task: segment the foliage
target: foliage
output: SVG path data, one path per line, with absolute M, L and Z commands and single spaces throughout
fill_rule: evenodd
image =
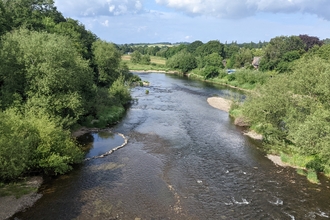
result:
M 112 85 L 109 90 L 109 95 L 117 99 L 117 102 L 115 103 L 119 103 L 123 105 L 128 103 L 131 99 L 130 91 L 128 85 L 125 84 L 125 78 L 122 76 L 120 76 Z
M 303 41 L 297 36 L 289 36 L 291 37 L 283 36 L 279 36 L 281 37 L 276 37 L 272 39 L 266 47 L 265 49 L 265 53 L 260 63 L 260 70 L 266 71 L 267 70 L 274 70 L 281 61 L 282 56 L 286 53 L 292 51 L 296 50 L 297 51 L 304 51 L 305 47 L 305 45 Z
M 199 46 L 203 45 L 203 42 L 198 40 L 193 42 L 187 46 L 187 51 L 190 53 L 194 53 Z
M 117 49 L 116 45 L 99 40 L 79 22 L 70 18 L 64 19 L 61 13 L 56 10 L 53 0 L 18 0 L 16 1 L 0 1 L 0 63 L 0 181 L 10 181 L 29 174 L 62 174 L 72 169 L 72 164 L 81 162 L 83 155 L 78 145 L 71 138 L 71 134 L 67 129 L 74 126 L 78 123 L 89 123 L 96 120 L 103 126 L 116 121 L 123 116 L 125 109 L 122 105 L 131 97 L 124 82 L 129 81 L 132 76 L 126 64 L 121 62 L 121 54 Z
M 35 115 L 33 111 L 28 110 L 23 114 L 14 109 L 10 109 L 0 113 L 1 122 L 0 131 L 0 180 L 10 180 L 15 179 L 23 174 L 30 172 L 40 171 L 47 173 L 61 174 L 71 169 L 72 169 L 71 164 L 80 162 L 82 158 L 82 153 L 75 143 L 71 140 L 68 131 L 63 130 L 50 118 L 43 114 Z
M 94 63 L 96 64 L 97 68 L 97 74 L 98 72 L 96 79 L 97 85 L 105 87 L 109 87 L 118 77 L 120 74 L 119 70 L 118 72 L 119 65 L 120 67 L 121 56 L 120 52 L 117 50 L 114 44 L 99 40 L 95 42 L 94 42 L 92 47 L 94 56 Z
M 195 54 L 197 56 L 201 56 L 203 57 L 209 55 L 213 53 L 217 53 L 222 57 L 224 57 L 224 45 L 220 43 L 220 42 L 216 40 L 214 40 L 207 42 L 207 43 L 200 46 L 196 49 Z
M 101 111 L 99 111 L 96 117 L 97 117 L 97 119 L 96 123 L 93 124 L 93 126 L 100 127 L 105 127 L 111 124 L 113 124 L 119 121 L 123 116 L 125 112 L 125 111 L 124 107 L 120 106 L 104 106 Z
M 138 51 L 134 51 L 131 55 L 131 59 L 130 57 L 131 62 L 136 63 L 140 63 L 142 56 L 140 52 Z
M 243 106 L 243 113 L 252 123 L 260 128 L 259 132 L 263 134 L 266 140 L 269 144 L 281 146 L 281 151 L 288 151 L 292 153 L 307 156 L 314 156 L 314 159 L 309 162 L 306 166 L 317 171 L 323 171 L 330 163 L 329 157 L 330 147 L 330 137 L 329 139 L 330 128 L 329 124 L 330 118 L 330 90 L 328 86 L 330 82 L 330 64 L 326 61 L 318 57 L 315 56 L 311 57 L 304 57 L 296 61 L 290 74 L 282 75 L 271 79 L 255 93 L 251 94 L 247 101 Z
M 68 118 L 68 126 L 72 120 L 76 120 L 88 110 L 88 97 L 92 89 L 93 80 L 91 70 L 87 61 L 83 60 L 75 49 L 70 40 L 63 36 L 57 36 L 42 32 L 27 31 L 26 28 L 6 34 L 1 43 L 0 60 L 1 78 L 2 84 L 0 96 L 3 101 L 3 107 L 10 106 L 16 99 L 26 103 L 31 107 L 36 107 L 45 110 L 48 114 L 58 116 L 62 118 Z
M 197 67 L 197 65 L 196 58 L 191 54 L 185 51 L 181 51 L 180 53 L 174 55 L 174 56 L 167 60 L 166 65 L 166 66 L 170 68 L 179 69 L 181 72 L 186 73 L 191 70 Z
M 148 65 L 150 64 L 151 60 L 149 55 L 143 55 L 140 62 L 141 64 Z
M 308 51 L 316 45 L 321 46 L 323 45 L 323 42 L 317 37 L 305 35 L 299 35 L 299 37 L 303 42 L 305 45 L 305 50 Z
M 219 69 L 217 67 L 213 66 L 206 66 L 204 69 L 204 79 L 213 78 L 218 76 L 219 74 Z

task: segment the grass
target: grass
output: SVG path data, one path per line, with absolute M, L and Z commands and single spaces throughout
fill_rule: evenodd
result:
M 144 64 L 132 63 L 130 60 L 130 55 L 123 55 L 122 57 L 122 61 L 125 62 L 130 70 L 145 71 L 151 70 L 152 71 L 163 71 L 165 72 L 176 71 L 174 72 L 178 71 L 167 67 L 166 66 L 166 59 L 161 57 L 154 56 L 150 56 L 150 58 L 151 60 L 149 65 Z
M 306 176 L 309 181 L 313 183 L 319 183 L 318 177 L 317 176 L 317 172 L 313 169 L 306 169 L 307 164 L 316 159 L 312 156 L 306 156 L 295 154 L 291 155 L 293 156 L 287 154 L 281 153 L 281 160 L 284 162 L 296 167 L 298 167 L 297 170 L 296 170 L 299 175 L 303 175 Z
M 318 176 L 317 178 L 317 173 L 313 170 L 308 170 L 307 174 L 307 178 L 310 182 L 315 183 L 319 183 Z
M 14 196 L 17 198 L 19 198 L 23 196 L 24 195 L 34 192 L 36 192 L 38 188 L 34 187 L 29 187 L 27 186 L 25 181 L 22 182 L 6 184 L 1 184 L 0 189 L 0 197 L 11 196 L 13 195 Z

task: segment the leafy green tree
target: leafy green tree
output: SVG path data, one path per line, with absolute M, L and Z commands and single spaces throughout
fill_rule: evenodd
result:
M 140 52 L 139 51 L 135 51 L 131 54 L 131 58 L 130 59 L 132 63 L 140 63 L 142 58 L 142 56 Z
M 34 30 L 44 30 L 44 26 L 42 22 L 44 17 L 50 17 L 56 21 L 59 21 L 64 19 L 60 12 L 59 13 L 54 5 L 54 0 L 16 0 L 14 1 L 2 1 L 6 10 L 10 15 L 12 21 L 11 26 L 13 28 L 17 28 L 23 26 L 29 29 Z
M 187 52 L 194 54 L 196 50 L 199 46 L 203 45 L 203 42 L 198 40 L 191 43 L 192 44 L 187 45 Z
M 195 57 L 191 54 L 185 51 L 182 51 L 178 53 L 174 55 L 174 56 L 167 60 L 166 65 L 167 66 L 171 68 L 178 69 L 182 71 L 180 72 L 186 73 L 193 69 L 197 67 L 197 62 Z
M 12 22 L 12 20 L 9 14 L 4 6 L 3 1 L 0 1 L 0 15 L 1 13 L 0 20 L 0 37 L 6 32 L 11 30 Z
M 237 54 L 235 56 L 235 62 L 234 67 L 239 68 L 243 67 L 247 67 L 251 66 L 252 61 L 253 59 L 253 55 L 251 50 L 246 48 L 241 48 Z
M 224 67 L 222 62 L 223 60 L 223 58 L 217 53 L 213 53 L 211 54 L 204 57 L 204 58 L 206 66 L 211 66 L 219 68 L 223 68 Z
M 94 62 L 96 65 L 98 74 L 96 78 L 97 84 L 104 87 L 108 87 L 119 77 L 120 73 L 118 70 L 121 60 L 121 54 L 116 48 L 114 44 L 99 40 L 95 42 L 94 42 L 92 47 L 94 56 Z
M 210 41 L 205 44 L 202 45 L 197 48 L 195 52 L 196 56 L 201 56 L 203 57 L 209 55 L 213 53 L 217 53 L 222 57 L 224 57 L 224 45 L 219 42 L 220 41 L 214 40 L 212 41 Z
M 296 51 L 291 51 L 287 52 L 282 56 L 281 60 L 278 64 L 276 68 L 277 71 L 281 73 L 287 72 L 291 70 L 291 68 L 293 65 L 293 61 L 298 59 L 302 56 L 301 55 L 300 51 L 298 51 L 294 50 Z
M 150 57 L 147 53 L 147 55 L 143 55 L 140 62 L 142 64 L 149 65 L 151 61 Z
M 217 77 L 219 74 L 219 68 L 218 68 L 214 66 L 206 66 L 203 71 L 204 75 L 204 79 L 207 79 Z
M 291 37 L 283 36 L 279 36 L 281 37 L 276 37 L 272 39 L 266 47 L 265 49 L 265 53 L 262 59 L 261 58 L 260 66 L 259 68 L 264 71 L 265 70 L 275 70 L 283 55 L 288 52 L 293 51 L 304 51 L 305 49 L 305 45 L 301 39 L 297 36 L 289 36 Z
M 70 137 L 69 131 L 65 131 L 60 127 L 51 119 L 47 115 L 33 112 L 28 108 L 24 114 L 12 108 L 0 113 L 0 180 L 5 181 L 14 180 L 23 175 L 33 172 L 39 172 L 49 174 L 62 174 L 72 169 L 71 165 L 82 161 L 83 155 L 81 151 Z
M 42 32 L 29 31 L 25 29 L 22 29 L 6 34 L 3 39 L 0 46 L 0 75 L 2 79 L 1 93 L 0 94 L 3 101 L 3 107 L 9 106 L 16 100 L 20 100 L 28 105 L 44 109 L 48 114 L 60 117 L 66 121 L 64 124 L 68 125 L 74 122 L 88 110 L 89 97 L 91 93 L 93 82 L 93 75 L 87 61 L 83 60 L 69 39 L 63 36 L 58 36 Z M 15 99 L 11 99 L 11 97 L 19 97 Z M 15 87 L 15 80 L 17 84 Z
M 74 44 L 76 48 L 81 54 L 85 59 L 92 59 L 93 55 L 92 48 L 93 44 L 97 39 L 97 37 L 91 32 L 86 30 L 84 26 L 79 21 L 68 18 L 66 21 L 58 23 L 53 27 L 51 27 L 50 21 L 47 23 L 47 20 L 44 20 L 45 25 L 47 25 L 49 30 L 61 35 L 68 36 Z
M 224 48 L 225 58 L 227 58 L 227 59 L 232 57 L 239 52 L 240 48 L 236 43 L 232 43 L 228 45 L 226 44 Z

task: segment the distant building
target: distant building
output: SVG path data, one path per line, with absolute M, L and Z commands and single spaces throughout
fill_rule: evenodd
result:
M 253 67 L 256 69 L 260 68 L 259 67 L 260 62 L 261 58 L 262 57 L 254 57 L 252 63 Z

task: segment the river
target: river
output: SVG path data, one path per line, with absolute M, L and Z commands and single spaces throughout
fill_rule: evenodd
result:
M 44 195 L 33 207 L 21 213 L 16 214 L 12 219 L 62 219 L 131 219 L 135 220 L 154 219 L 264 219 L 328 219 L 330 214 L 330 192 L 328 179 L 322 177 L 319 185 L 308 182 L 306 178 L 297 174 L 293 168 L 278 167 L 265 157 L 265 153 L 259 150 L 260 143 L 243 135 L 242 130 L 234 125 L 228 113 L 215 109 L 208 105 L 207 98 L 216 95 L 222 97 L 243 96 L 238 92 L 228 88 L 190 80 L 178 76 L 155 73 L 138 73 L 141 78 L 150 82 L 150 87 L 137 87 L 132 90 L 132 96 L 138 100 L 131 106 L 122 122 L 113 128 L 115 132 L 123 133 L 128 139 L 128 144 L 123 148 L 104 158 L 87 161 L 72 172 L 47 182 L 39 191 Z M 87 139 L 101 141 L 96 134 L 90 134 Z M 144 93 L 148 88 L 149 94 Z

